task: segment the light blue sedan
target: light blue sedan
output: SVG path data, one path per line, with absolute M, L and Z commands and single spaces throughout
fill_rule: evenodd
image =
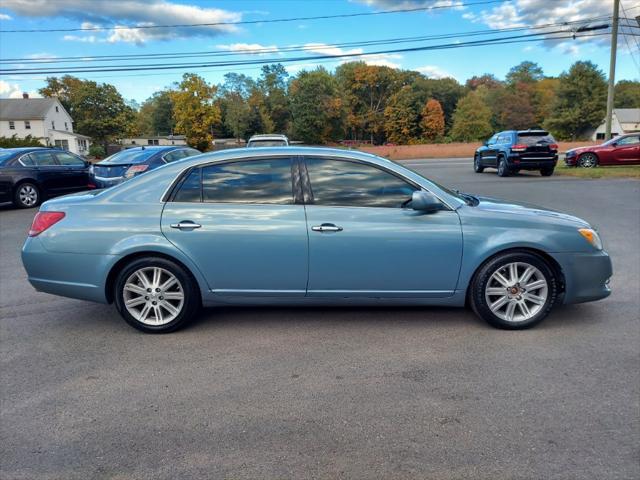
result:
M 541 321 L 557 303 L 577 303 L 601 299 L 610 295 L 611 262 L 596 231 L 584 220 L 558 212 L 450 191 L 399 164 L 371 155 L 339 149 L 290 148 L 239 149 L 191 157 L 168 164 L 108 190 L 66 196 L 43 203 L 23 248 L 22 259 L 32 285 L 39 291 L 103 303 L 114 303 L 128 324 L 146 332 L 170 332 L 183 326 L 195 316 L 201 306 L 230 305 L 416 305 L 471 306 L 478 315 L 496 327 L 511 329 L 527 328 Z

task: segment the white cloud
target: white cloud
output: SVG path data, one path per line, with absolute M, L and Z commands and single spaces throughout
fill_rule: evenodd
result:
M 391 60 L 397 59 L 401 59 L 403 55 L 395 54 L 375 54 L 371 55 L 367 55 L 362 57 L 362 59 L 367 65 L 386 66 L 392 68 L 401 68 L 401 64 Z
M 359 54 L 363 53 L 363 48 L 357 48 L 349 50 L 345 50 L 339 47 L 334 46 L 323 43 L 308 43 L 304 45 L 304 49 L 308 51 L 322 55 L 335 56 L 354 54 Z
M 448 78 L 454 78 L 454 76 L 450 73 L 440 67 L 433 65 L 427 65 L 420 67 L 412 69 L 423 74 L 429 78 L 437 79 Z
M 131 0 L 109 1 L 79 0 L 3 0 L 3 7 L 23 16 L 32 17 L 62 17 L 82 21 L 84 27 L 100 25 L 111 28 L 106 32 L 66 35 L 63 39 L 92 43 L 97 41 L 134 43 L 139 44 L 154 40 L 167 40 L 197 36 L 214 36 L 237 31 L 236 25 L 204 25 L 195 27 L 156 28 L 146 29 L 142 28 L 124 29 L 112 28 L 116 26 L 141 27 L 146 26 L 172 24 L 193 24 L 229 22 L 236 22 L 242 20 L 242 13 L 220 9 L 181 4 L 165 0 Z
M 0 79 L 0 98 L 22 98 L 24 90 L 16 83 L 10 83 Z M 30 98 L 39 98 L 42 96 L 35 91 L 30 91 L 29 94 Z
M 12 17 L 6 14 L 0 13 L 0 20 L 9 21 L 7 20 L 12 20 Z
M 235 43 L 233 44 L 228 44 L 216 45 L 217 49 L 226 50 L 233 52 L 244 52 L 248 54 L 261 55 L 277 53 L 280 51 L 276 45 L 263 45 L 256 43 L 251 44 L 245 43 Z
M 51 54 L 44 52 L 40 52 L 42 53 L 35 53 L 27 55 L 27 58 L 37 60 L 42 60 L 53 59 L 58 58 L 58 56 L 53 54 Z

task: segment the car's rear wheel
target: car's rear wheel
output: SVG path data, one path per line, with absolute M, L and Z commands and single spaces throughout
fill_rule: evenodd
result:
M 540 171 L 541 176 L 549 176 L 553 175 L 554 171 L 554 167 L 550 167 L 546 168 L 542 168 Z
M 509 169 L 506 160 L 504 157 L 500 157 L 498 161 L 498 176 L 502 177 L 506 177 L 509 176 Z
M 470 302 L 474 311 L 482 318 L 494 327 L 506 329 L 522 329 L 531 327 L 543 320 L 555 304 L 558 293 L 558 281 L 553 270 L 542 257 L 528 252 L 511 252 L 496 256 L 482 266 L 473 279 L 470 292 Z
M 578 159 L 578 166 L 584 168 L 592 168 L 598 165 L 598 159 L 596 155 L 592 153 L 583 153 Z
M 34 183 L 24 182 L 19 185 L 16 189 L 14 195 L 14 203 L 17 207 L 22 208 L 31 208 L 36 206 L 40 203 L 41 197 L 40 192 L 38 188 Z
M 484 167 L 482 164 L 481 159 L 479 155 L 475 155 L 474 158 L 474 171 L 477 173 L 481 173 L 484 171 Z
M 197 284 L 189 272 L 179 265 L 169 260 L 158 257 L 146 257 L 134 260 L 119 272 L 115 284 L 115 301 L 117 309 L 128 324 L 142 331 L 150 333 L 165 333 L 174 331 L 184 326 L 195 317 L 200 305 L 200 301 Z

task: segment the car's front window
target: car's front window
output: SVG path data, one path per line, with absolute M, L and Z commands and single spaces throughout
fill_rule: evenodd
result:
M 314 205 L 369 207 L 377 207 L 400 208 L 411 198 L 413 193 L 417 188 L 395 175 L 372 166 L 350 161 L 316 158 L 307 158 L 306 163 L 313 196 Z
M 640 143 L 640 137 L 636 136 L 630 136 L 628 137 L 621 138 L 615 143 L 618 145 L 629 145 L 636 144 Z

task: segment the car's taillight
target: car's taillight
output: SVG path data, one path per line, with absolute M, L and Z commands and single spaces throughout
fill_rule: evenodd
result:
M 558 150 L 559 147 L 558 144 L 550 144 L 549 147 L 552 150 Z
M 126 172 L 124 176 L 126 177 L 124 178 L 130 178 L 134 176 L 135 174 L 143 172 L 147 170 L 148 169 L 148 165 L 134 165 L 129 168 Z
M 511 151 L 526 151 L 527 147 L 527 145 L 523 144 L 516 144 L 511 147 Z
M 35 216 L 28 234 L 31 237 L 35 237 L 49 228 L 53 225 L 61 220 L 65 217 L 65 212 L 52 212 L 46 211 L 44 212 L 38 212 Z

